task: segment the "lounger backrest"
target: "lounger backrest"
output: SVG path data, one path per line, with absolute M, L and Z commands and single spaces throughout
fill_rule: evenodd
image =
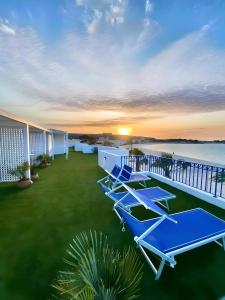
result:
M 132 167 L 128 166 L 129 165 L 124 164 L 123 169 L 130 173 L 131 174 L 133 170 Z
M 124 165 L 121 172 L 119 179 L 122 181 L 129 181 L 132 173 L 132 168 L 130 166 L 126 165 Z
M 119 175 L 121 171 L 121 168 L 117 165 L 115 163 L 115 165 L 112 170 L 111 173 L 113 176 L 109 176 L 109 177 L 111 181 L 115 181 L 115 177 L 116 179 Z
M 115 165 L 112 170 L 111 173 L 113 176 L 117 177 L 119 174 L 121 170 L 121 169 L 122 168 L 117 165 Z

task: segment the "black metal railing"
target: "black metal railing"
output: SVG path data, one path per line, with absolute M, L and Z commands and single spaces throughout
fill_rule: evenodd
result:
M 138 156 L 121 156 L 121 166 L 126 164 L 132 167 L 135 172 L 143 171 L 152 172 L 156 174 L 161 175 L 170 179 L 187 185 L 206 192 L 211 194 L 216 197 L 221 197 L 225 198 L 225 168 L 194 162 L 187 161 L 183 160 L 157 156 L 153 155 L 142 155 Z

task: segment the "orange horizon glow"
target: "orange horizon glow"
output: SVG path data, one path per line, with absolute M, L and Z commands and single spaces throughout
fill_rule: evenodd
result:
M 187 139 L 210 140 L 225 140 L 225 119 L 224 117 L 225 111 L 204 113 L 198 112 L 194 114 L 181 114 L 176 113 L 163 115 L 158 118 L 156 117 L 143 118 L 137 113 L 132 115 L 121 111 L 93 111 L 91 118 L 89 112 L 84 111 L 70 112 L 61 112 L 56 114 L 56 112 L 52 111 L 46 116 L 42 115 L 42 118 L 33 118 L 34 122 L 42 124 L 48 128 L 54 128 L 64 130 L 70 133 L 87 134 L 95 134 L 108 133 L 130 136 L 130 135 L 156 138 L 163 139 L 175 139 L 182 138 Z M 44 123 L 46 119 L 48 119 L 48 123 Z M 121 119 L 121 123 L 117 119 Z

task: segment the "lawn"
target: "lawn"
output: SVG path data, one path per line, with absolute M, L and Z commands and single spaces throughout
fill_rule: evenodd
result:
M 53 291 L 50 286 L 59 270 L 63 268 L 63 258 L 68 244 L 77 233 L 84 230 L 95 229 L 105 233 L 109 236 L 113 246 L 121 248 L 130 244 L 135 246 L 128 231 L 123 233 L 117 218 L 112 211 L 112 203 L 105 196 L 95 182 L 104 175 L 104 171 L 97 167 L 97 157 L 93 155 L 87 155 L 75 153 L 71 153 L 68 161 L 62 156 L 57 157 L 50 168 L 40 170 L 40 180 L 31 187 L 25 190 L 19 190 L 12 184 L 0 184 L 0 300 L 35 300 L 50 299 Z M 199 299 L 218 299 L 225 295 L 225 251 L 214 243 L 176 257 L 178 262 L 175 270 L 166 267 L 159 282 L 155 282 L 153 274 L 147 264 L 145 264 L 140 300 L 161 299 Z M 152 180 L 151 185 L 159 185 L 177 195 L 176 199 L 171 202 L 171 208 L 174 212 L 196 207 L 201 207 L 225 219 L 224 211 L 173 188 Z M 143 216 L 148 214 L 143 210 L 138 208 L 137 213 Z

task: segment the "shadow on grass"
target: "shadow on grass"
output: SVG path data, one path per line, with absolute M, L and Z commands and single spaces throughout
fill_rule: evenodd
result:
M 0 201 L 9 200 L 9 198 L 7 197 L 14 195 L 18 195 L 18 194 L 23 192 L 26 189 L 21 189 L 16 186 L 16 183 L 12 183 L 14 184 L 2 184 L 0 188 Z

